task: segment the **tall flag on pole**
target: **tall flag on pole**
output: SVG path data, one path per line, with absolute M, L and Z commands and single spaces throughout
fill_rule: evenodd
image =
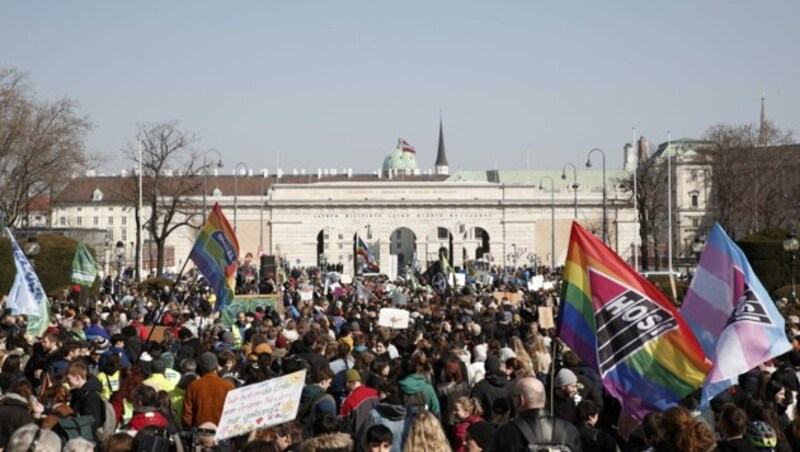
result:
M 401 137 L 400 141 L 400 144 L 402 152 L 416 153 L 415 148 L 403 139 Z
M 6 233 L 10 239 L 16 270 L 16 275 L 8 297 L 7 306 L 11 310 L 13 315 L 25 314 L 28 318 L 27 334 L 34 336 L 40 336 L 44 334 L 50 322 L 50 309 L 49 302 L 42 286 L 32 266 L 14 238 L 10 230 L 6 228 Z
M 744 253 L 727 235 L 719 224 L 714 224 L 686 296 L 681 312 L 709 358 L 714 363 L 703 388 L 701 407 L 707 407 L 712 398 L 737 382 L 738 376 L 775 357 L 784 354 L 792 348 L 784 332 L 785 322 L 768 294 L 754 273 Z
M 371 270 L 378 270 L 379 266 L 377 260 L 373 254 L 370 248 L 363 240 L 359 235 L 358 240 L 357 254 L 363 257 L 365 261 Z
M 661 292 L 629 266 L 612 250 L 580 226 L 573 222 L 563 281 L 558 323 L 559 336 L 583 361 L 597 370 L 607 391 L 620 401 L 624 411 L 640 421 L 649 412 L 663 410 L 675 404 L 702 384 L 710 365 L 705 359 L 702 349 L 682 317 Z
M 189 256 L 217 294 L 217 300 L 213 310 L 219 311 L 225 308 L 233 301 L 236 285 L 236 275 L 239 251 L 239 244 L 233 229 L 225 217 L 219 205 L 215 203 L 195 242 Z
M 73 259 L 72 265 L 71 282 L 88 287 L 93 285 L 98 273 L 98 266 L 95 260 L 83 242 L 79 242 Z

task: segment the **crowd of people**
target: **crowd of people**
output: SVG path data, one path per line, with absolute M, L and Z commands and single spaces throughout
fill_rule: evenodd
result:
M 76 292 L 53 301 L 53 321 L 47 333 L 37 339 L 26 335 L 25 318 L 5 312 L 0 323 L 0 449 L 7 452 L 185 450 L 395 452 L 568 450 L 577 451 L 695 451 L 800 450 L 800 407 L 793 401 L 799 389 L 800 351 L 793 351 L 743 375 L 737 385 L 713 400 L 711 409 L 700 413 L 697 393 L 665 411 L 651 413 L 631 432 L 619 424 L 620 403 L 605 392 L 599 375 L 559 342 L 554 329 L 539 316 L 548 311 L 557 316 L 560 276 L 558 270 L 524 268 L 489 268 L 490 283 L 451 287 L 447 294 L 436 294 L 421 280 L 390 281 L 383 275 L 359 278 L 348 285 L 317 268 L 290 268 L 280 281 L 245 268 L 246 283 L 274 293 L 275 304 L 238 312 L 230 325 L 213 308 L 215 295 L 197 277 L 186 277 L 161 293 L 144 292 L 133 285 L 102 293 L 98 300 Z M 228 391 L 301 370 L 307 375 L 295 420 L 222 441 L 214 440 Z M 410 311 L 410 325 L 403 330 L 379 325 L 379 311 L 390 306 Z M 787 333 L 792 340 L 800 333 L 800 319 L 788 318 Z M 526 281 L 538 273 L 549 284 L 531 290 Z

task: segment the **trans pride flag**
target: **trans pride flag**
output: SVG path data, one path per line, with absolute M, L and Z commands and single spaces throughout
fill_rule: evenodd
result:
M 573 223 L 562 286 L 562 292 L 558 318 L 558 334 L 562 341 L 575 351 L 585 363 L 597 370 L 607 391 L 620 401 L 624 411 L 640 421 L 648 412 L 667 409 L 701 385 L 710 366 L 693 334 L 677 311 L 658 289 L 631 268 L 612 250 L 576 223 Z
M 217 301 L 214 307 L 215 311 L 222 310 L 232 302 L 235 293 L 239 248 L 238 241 L 232 228 L 225 217 L 219 205 L 215 203 L 190 253 L 190 258 L 195 264 L 217 294 Z
M 743 252 L 727 235 L 718 223 L 712 229 L 695 275 L 685 298 L 681 312 L 698 339 L 706 354 L 714 365 L 707 377 L 701 402 L 701 409 L 705 409 L 712 398 L 737 382 L 738 376 L 754 368 L 758 365 L 792 349 L 784 331 L 784 320 L 750 266 Z

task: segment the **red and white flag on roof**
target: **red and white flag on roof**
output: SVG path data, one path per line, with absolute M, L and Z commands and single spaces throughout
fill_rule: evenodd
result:
M 400 142 L 402 151 L 405 152 L 416 153 L 415 148 L 403 139 L 401 137 Z

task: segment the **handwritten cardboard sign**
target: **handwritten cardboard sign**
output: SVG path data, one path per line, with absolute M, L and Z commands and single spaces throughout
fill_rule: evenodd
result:
M 409 327 L 410 315 L 409 311 L 404 309 L 388 308 L 381 308 L 379 315 L 379 325 L 395 329 L 406 329 Z
M 228 393 L 225 402 L 221 419 L 215 437 L 219 440 L 245 434 L 251 431 L 283 423 L 294 419 L 297 415 L 301 395 L 305 382 L 306 371 L 302 370 L 291 374 L 233 390 Z
M 550 329 L 555 328 L 554 318 L 553 313 L 553 309 L 549 307 L 538 307 L 538 322 L 540 327 L 546 329 Z

